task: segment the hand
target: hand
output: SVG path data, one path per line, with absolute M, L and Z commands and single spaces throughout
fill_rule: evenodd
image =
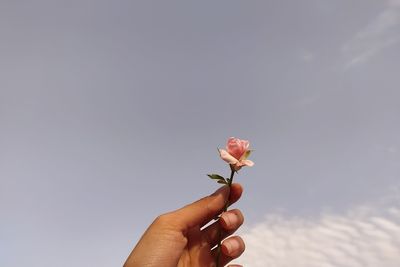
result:
M 150 225 L 133 250 L 125 263 L 124 267 L 215 267 L 216 252 L 216 248 L 211 249 L 217 245 L 220 237 L 220 231 L 222 230 L 222 239 L 234 233 L 242 224 L 244 219 L 242 213 L 237 209 L 227 211 L 221 215 L 221 219 L 204 228 L 204 226 L 219 214 L 220 214 L 229 198 L 229 204 L 236 202 L 240 197 L 242 193 L 242 187 L 238 184 L 232 184 L 231 189 L 227 186 L 222 187 L 214 193 L 180 209 L 160 216 Z M 245 248 L 243 240 L 239 236 L 230 237 L 223 241 L 221 249 L 220 266 L 224 266 L 242 254 Z M 238 265 L 230 265 L 230 267 L 241 267 Z

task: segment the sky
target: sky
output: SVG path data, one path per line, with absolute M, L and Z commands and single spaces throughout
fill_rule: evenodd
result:
M 244 186 L 243 198 L 234 206 L 244 211 L 245 223 L 240 232 L 246 243 L 246 252 L 236 262 L 249 267 L 267 266 L 276 267 L 394 267 L 400 265 L 400 1 L 396 0 L 212 1 L 150 1 L 100 0 L 16 1 L 0 0 L 0 266 L 10 267 L 87 266 L 121 266 L 143 232 L 157 215 L 176 209 L 214 191 L 218 186 L 207 178 L 206 173 L 229 174 L 229 169 L 218 156 L 217 147 L 224 147 L 229 136 L 250 140 L 255 167 L 241 170 L 235 179 Z

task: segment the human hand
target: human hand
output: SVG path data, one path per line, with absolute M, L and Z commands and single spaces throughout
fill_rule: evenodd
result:
M 236 209 L 230 210 L 222 214 L 219 220 L 204 228 L 204 226 L 219 214 L 223 209 L 227 201 L 231 204 L 237 201 L 240 197 L 243 190 L 240 184 L 234 183 L 231 187 L 223 186 L 214 193 L 180 209 L 173 212 L 167 213 L 156 218 L 143 235 L 125 262 L 124 267 L 215 267 L 215 261 L 217 253 L 216 248 L 211 249 L 217 245 L 220 238 L 225 238 L 232 234 L 242 225 L 244 218 L 240 210 Z M 245 248 L 245 244 L 241 238 L 237 236 L 232 236 L 223 241 L 221 249 L 220 266 L 224 266 L 242 254 Z M 230 267 L 241 267 L 238 265 L 230 265 Z

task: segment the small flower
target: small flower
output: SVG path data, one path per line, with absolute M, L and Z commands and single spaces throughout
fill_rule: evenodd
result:
M 220 154 L 220 157 L 225 161 L 230 164 L 231 168 L 236 171 L 240 170 L 243 166 L 248 166 L 250 167 L 254 165 L 253 161 L 247 159 L 249 156 L 251 152 L 252 151 L 248 149 L 249 145 L 249 141 L 245 140 L 237 139 L 239 138 L 230 137 L 228 140 L 226 147 L 226 150 L 222 149 L 218 149 Z

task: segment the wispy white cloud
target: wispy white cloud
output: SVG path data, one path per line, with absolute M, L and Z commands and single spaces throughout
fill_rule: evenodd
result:
M 368 205 L 353 208 L 343 214 L 322 214 L 316 218 L 287 217 L 280 215 L 270 215 L 262 222 L 244 231 L 242 235 L 246 242 L 246 251 L 239 262 L 249 267 L 367 267 L 400 267 L 400 203 L 399 199 L 389 201 L 386 199 L 384 204 Z
M 366 62 L 384 49 L 399 43 L 400 41 L 400 0 L 391 0 L 387 2 L 386 8 L 371 21 L 371 22 L 358 32 L 357 32 L 353 38 L 343 45 L 342 51 L 346 56 L 348 58 L 345 67 L 348 68 Z

